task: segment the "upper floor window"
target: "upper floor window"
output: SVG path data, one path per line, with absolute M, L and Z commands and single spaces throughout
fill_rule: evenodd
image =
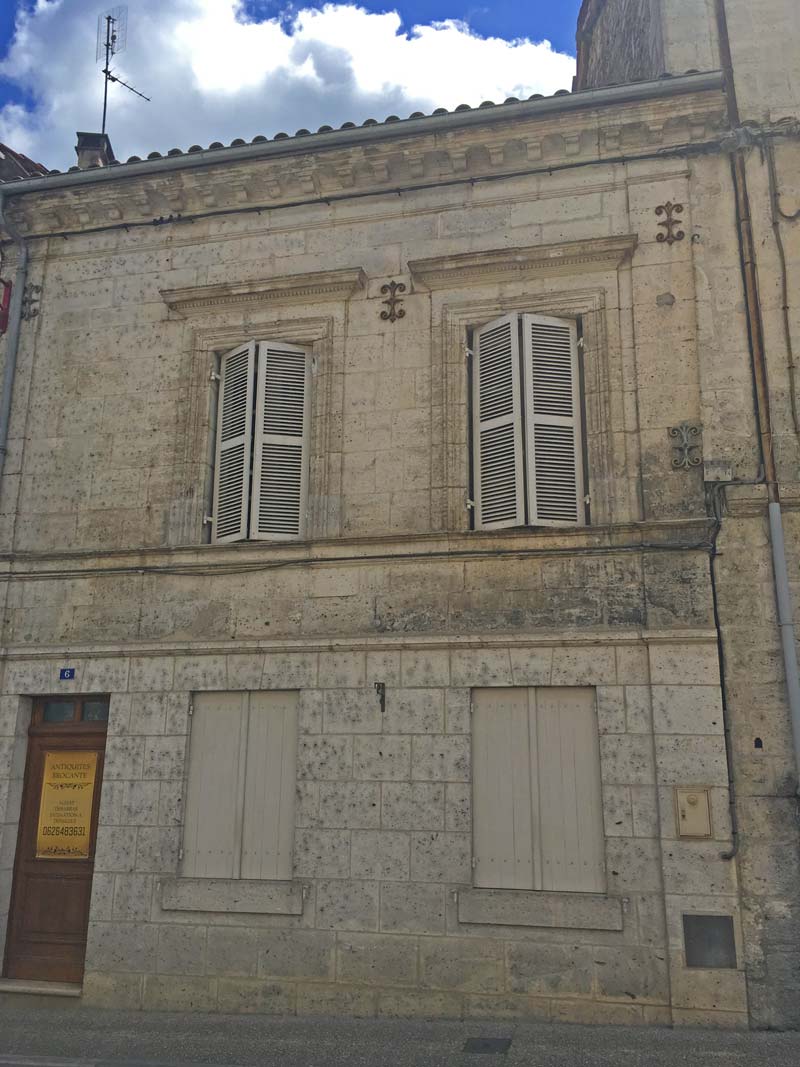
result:
M 577 326 L 575 321 L 525 313 L 502 316 L 476 330 L 473 338 L 475 355 L 473 379 L 473 452 L 476 523 L 477 529 L 493 529 L 525 525 L 572 526 L 586 523 L 582 429 L 582 408 Z
M 303 537 L 305 529 L 308 494 L 311 358 L 309 350 L 285 343 L 252 341 L 222 356 L 217 426 L 213 503 L 213 542 L 228 542 L 249 539 L 291 540 Z

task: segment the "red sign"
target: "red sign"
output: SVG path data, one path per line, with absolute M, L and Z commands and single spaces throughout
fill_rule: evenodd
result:
M 0 336 L 4 335 L 8 327 L 9 313 L 11 298 L 12 286 L 12 282 L 0 280 Z

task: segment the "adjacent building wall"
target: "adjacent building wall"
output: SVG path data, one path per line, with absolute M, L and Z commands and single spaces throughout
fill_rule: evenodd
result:
M 714 9 L 715 0 L 585 0 L 579 16 L 577 35 L 578 57 L 576 88 L 582 89 L 685 73 L 689 71 L 716 69 L 720 66 Z

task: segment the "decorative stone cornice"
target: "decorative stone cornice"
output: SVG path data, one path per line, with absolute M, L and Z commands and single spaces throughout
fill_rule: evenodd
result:
M 531 273 L 554 274 L 580 265 L 582 269 L 617 267 L 634 253 L 637 243 L 637 235 L 623 235 L 548 245 L 509 248 L 439 257 L 408 262 L 408 267 L 414 281 L 429 289 L 456 288 L 472 281 L 506 280 Z
M 210 308 L 218 308 L 261 303 L 280 304 L 310 299 L 318 300 L 346 300 L 366 285 L 366 274 L 361 267 L 283 276 L 239 283 L 229 283 L 160 291 L 163 300 L 171 310 L 185 316 L 194 313 L 202 313 Z
M 552 173 L 562 167 L 620 162 L 657 152 L 668 154 L 711 150 L 718 145 L 725 120 L 724 100 L 719 89 L 704 80 L 688 83 L 682 95 L 634 99 L 601 108 L 584 107 L 592 93 L 578 94 L 581 108 L 553 112 L 525 104 L 477 111 L 474 125 L 442 126 L 432 120 L 370 128 L 345 141 L 333 134 L 261 146 L 257 145 L 189 156 L 182 168 L 163 170 L 172 160 L 154 160 L 115 168 L 107 175 L 100 169 L 62 177 L 72 184 L 62 187 L 58 176 L 34 184 L 12 183 L 0 193 L 10 199 L 8 216 L 26 236 L 69 235 L 91 230 L 137 226 L 191 244 L 188 222 L 228 211 L 255 215 L 274 208 L 322 207 L 327 213 L 334 202 L 358 195 L 403 192 Z

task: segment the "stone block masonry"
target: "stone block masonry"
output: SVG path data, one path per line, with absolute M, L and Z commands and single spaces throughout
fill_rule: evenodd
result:
M 83 997 L 95 1005 L 232 1012 L 484 1015 L 648 1022 L 654 1010 L 670 1011 L 670 984 L 700 997 L 704 975 L 686 972 L 676 932 L 682 913 L 705 909 L 709 898 L 738 919 L 737 885 L 733 864 L 711 858 L 730 846 L 715 644 L 700 633 L 693 637 L 531 643 L 422 646 L 399 637 L 331 652 L 318 645 L 283 653 L 274 650 L 75 658 L 76 678 L 91 677 L 112 696 Z M 606 847 L 607 892 L 599 895 L 487 891 L 467 905 L 472 883 L 470 692 L 476 685 L 504 691 L 512 683 L 516 680 L 596 689 Z M 226 690 L 244 677 L 280 689 L 311 682 L 301 689 L 293 879 L 298 907 L 287 908 L 265 883 L 220 882 L 211 894 L 201 881 L 181 878 L 181 848 L 192 693 Z M 713 841 L 699 848 L 677 843 L 671 786 L 695 781 L 698 772 L 719 797 Z M 737 1026 L 746 1019 L 742 971 L 727 976 L 724 996 L 715 975 L 708 978 L 708 1017 Z M 55 663 L 35 658 L 10 663 L 6 680 L 27 695 L 50 691 Z M 4 695 L 3 728 L 12 746 L 30 698 Z M 684 663 L 685 684 L 648 686 L 677 658 Z M 388 671 L 385 711 L 381 712 L 370 667 Z M 224 905 L 228 891 L 249 892 L 251 904 Z

